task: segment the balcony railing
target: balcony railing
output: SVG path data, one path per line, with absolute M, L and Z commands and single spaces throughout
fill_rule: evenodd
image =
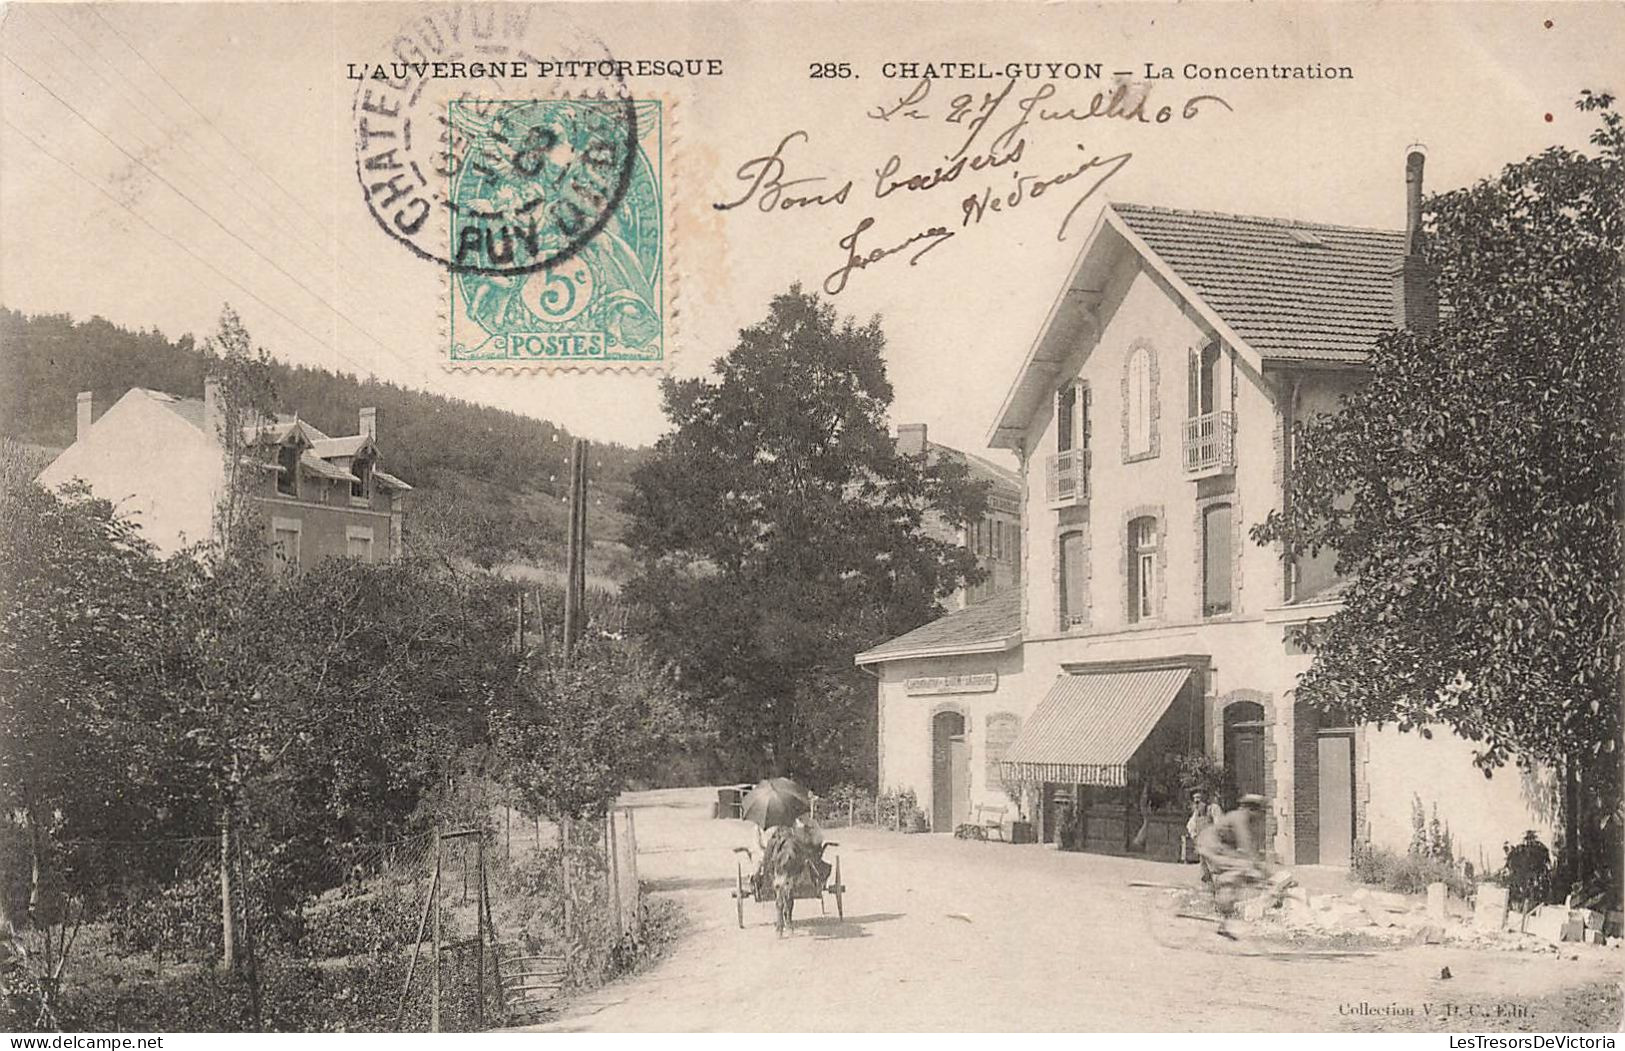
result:
M 1235 463 L 1234 429 L 1235 425 L 1234 412 L 1220 411 L 1189 418 L 1184 421 L 1182 450 L 1184 471 L 1188 474 L 1206 476 L 1234 471 Z
M 1047 460 L 1046 479 L 1047 502 L 1052 508 L 1087 504 L 1089 497 L 1088 470 L 1089 466 L 1089 452 L 1083 448 L 1050 455 Z

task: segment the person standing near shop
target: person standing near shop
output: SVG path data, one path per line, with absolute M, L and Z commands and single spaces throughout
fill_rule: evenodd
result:
M 1205 883 L 1211 881 L 1211 873 L 1205 861 L 1201 859 L 1196 842 L 1202 830 L 1216 823 L 1223 813 L 1217 803 L 1209 801 L 1206 791 L 1199 788 L 1192 792 L 1189 817 L 1186 825 L 1187 841 L 1182 846 L 1182 856 L 1188 856 L 1201 863 L 1201 880 Z

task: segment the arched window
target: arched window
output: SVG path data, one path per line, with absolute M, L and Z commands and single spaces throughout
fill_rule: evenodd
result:
M 1124 385 L 1124 398 L 1126 454 L 1130 458 L 1155 454 L 1154 425 L 1156 390 L 1155 366 L 1152 348 L 1142 345 L 1131 348 Z
M 1155 517 L 1145 516 L 1132 519 L 1129 524 L 1127 541 L 1128 545 L 1127 614 L 1131 623 L 1156 616 L 1158 525 Z

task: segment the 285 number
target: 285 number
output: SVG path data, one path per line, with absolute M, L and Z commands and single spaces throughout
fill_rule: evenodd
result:
M 809 63 L 809 79 L 851 79 L 856 77 L 849 62 L 830 62 L 818 63 Z

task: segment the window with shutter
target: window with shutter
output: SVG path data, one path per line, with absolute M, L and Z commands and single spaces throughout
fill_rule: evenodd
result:
M 1232 612 L 1233 563 L 1234 553 L 1232 549 L 1232 507 L 1227 504 L 1215 504 L 1203 510 L 1203 616 L 1213 616 Z
M 1129 365 L 1126 412 L 1127 420 L 1128 452 L 1132 457 L 1151 452 L 1151 417 L 1152 393 L 1150 348 L 1140 347 L 1132 351 Z
M 1070 532 L 1061 536 L 1060 553 L 1061 599 L 1060 626 L 1063 631 L 1074 625 L 1088 623 L 1088 607 L 1086 586 L 1088 554 L 1085 535 L 1081 532 Z
M 1074 448 L 1074 420 L 1077 397 L 1077 386 L 1073 382 L 1062 386 L 1057 392 L 1056 415 L 1056 452 L 1065 452 Z

